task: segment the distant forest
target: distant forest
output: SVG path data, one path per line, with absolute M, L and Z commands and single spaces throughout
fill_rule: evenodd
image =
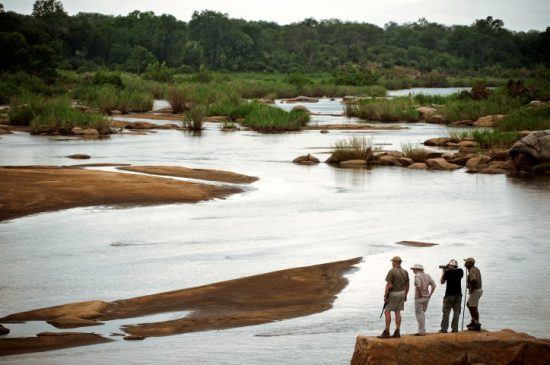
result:
M 490 68 L 531 68 L 550 65 L 550 26 L 544 31 L 516 32 L 506 29 L 502 20 L 491 18 L 476 20 L 473 24 L 448 26 L 421 19 L 413 23 L 399 24 L 391 22 L 382 27 L 367 23 L 347 22 L 334 19 L 326 20 L 306 19 L 300 22 L 286 25 L 263 21 L 251 21 L 231 18 L 226 14 L 207 10 L 194 13 L 189 22 L 180 21 L 171 15 L 135 11 L 125 16 L 115 16 L 92 13 L 81 13 L 71 16 L 66 13 L 61 2 L 52 0 L 40 0 L 35 3 L 32 15 L 24 15 L 5 10 L 0 3 L 0 70 L 5 71 L 25 71 L 38 74 L 52 68 L 91 70 L 100 66 L 141 73 L 149 64 L 157 62 L 184 72 L 191 72 L 202 67 L 216 71 L 243 72 L 327 72 L 346 65 L 374 65 L 385 68 L 400 66 L 426 72 L 437 70 L 453 73 Z

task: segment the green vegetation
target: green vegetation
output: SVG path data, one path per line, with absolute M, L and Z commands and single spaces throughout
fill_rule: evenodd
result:
M 550 129 L 550 109 L 549 105 L 544 107 L 535 107 L 523 108 L 507 115 L 498 125 L 498 129 L 502 131 L 515 131 L 530 130 L 530 131 Z
M 366 138 L 362 137 L 353 136 L 346 139 L 339 140 L 333 145 L 332 149 L 332 153 L 330 157 L 331 163 L 337 164 L 343 161 L 352 160 L 367 160 L 372 154 L 372 142 Z
M 353 116 L 369 120 L 386 121 L 396 122 L 401 121 L 413 122 L 418 120 L 418 114 L 416 110 L 416 107 L 412 99 L 408 97 L 398 97 L 390 99 L 360 99 L 357 104 L 347 103 L 345 112 L 347 116 Z
M 63 134 L 70 134 L 73 127 L 79 127 L 84 129 L 91 128 L 97 129 L 99 133 L 107 133 L 109 126 L 109 121 L 101 115 L 90 113 L 83 113 L 73 108 L 69 98 L 65 97 L 45 97 L 39 95 L 27 94 L 13 98 L 11 102 L 11 110 L 8 117 L 13 124 L 26 125 L 31 127 L 31 132 L 36 134 L 57 132 Z
M 517 108 L 521 105 L 521 100 L 514 98 L 510 98 L 501 91 L 497 90 L 490 95 L 487 99 L 481 100 L 476 100 L 468 98 L 462 98 L 455 95 L 451 96 L 439 111 L 447 122 L 451 122 L 463 120 L 472 120 L 474 121 L 481 117 L 496 114 L 506 114 Z
M 143 92 L 136 91 L 128 89 L 121 89 L 114 86 L 106 84 L 107 85 L 85 85 L 76 89 L 73 94 L 75 98 L 83 102 L 88 106 L 99 109 L 108 114 L 113 110 L 118 110 L 123 113 L 136 112 L 142 112 L 151 111 L 153 104 L 153 95 Z
M 416 162 L 422 162 L 426 161 L 429 157 L 430 152 L 427 150 L 421 147 L 419 144 L 415 143 L 405 143 L 401 144 L 402 153 L 407 157 L 412 159 Z
M 501 148 L 508 148 L 512 146 L 520 137 L 517 132 L 503 132 L 497 129 L 492 130 L 474 130 L 471 135 L 478 144 L 480 149 Z
M 192 106 L 188 113 L 187 112 L 186 118 L 184 122 L 184 126 L 190 130 L 198 131 L 203 129 L 203 120 L 206 115 L 206 108 L 200 104 Z
M 251 105 L 239 110 L 241 112 L 245 110 L 246 114 L 243 121 L 239 124 L 259 132 L 266 133 L 273 133 L 287 131 L 298 131 L 308 123 L 310 118 L 308 113 L 300 110 L 286 111 L 276 107 L 255 103 L 248 103 Z

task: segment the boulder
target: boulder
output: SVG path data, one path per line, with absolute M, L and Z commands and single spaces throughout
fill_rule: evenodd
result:
M 448 160 L 451 163 L 456 164 L 461 166 L 465 166 L 467 162 L 473 155 L 474 154 L 468 153 L 462 153 L 458 152 L 460 153 L 455 154 L 452 158 Z
M 83 135 L 84 133 L 83 134 L 83 129 L 79 127 L 74 127 L 71 129 L 71 133 L 74 135 Z
M 320 130 L 321 135 L 322 134 L 326 134 L 330 132 L 326 129 L 324 129 Z
M 472 157 L 466 162 L 467 173 L 468 172 L 477 172 L 481 169 L 485 168 L 491 159 L 489 156 L 483 155 L 476 155 Z
M 152 123 L 146 122 L 129 122 L 125 127 L 125 128 L 130 129 L 150 129 L 154 126 Z
M 437 109 L 428 107 L 419 107 L 415 110 L 418 112 L 419 118 L 421 120 L 428 121 L 437 111 Z
M 487 167 L 483 168 L 480 172 L 486 174 L 505 174 L 510 172 L 514 169 L 513 164 L 511 161 L 491 161 Z
M 477 143 L 473 141 L 467 140 L 463 140 L 459 142 L 458 145 L 459 148 L 473 148 L 477 147 Z
M 347 160 L 339 163 L 339 166 L 344 167 L 356 167 L 365 166 L 367 165 L 367 161 L 365 160 Z
M 293 160 L 293 163 L 307 165 L 317 164 L 320 162 L 319 159 L 310 154 L 306 155 L 303 155 L 298 157 Z
M 319 99 L 313 97 L 301 96 L 297 96 L 299 97 L 284 99 L 283 101 L 287 103 L 302 102 L 310 102 L 314 103 L 319 102 Z
M 491 158 L 491 160 L 504 161 L 508 159 L 508 149 L 494 148 L 485 152 L 485 154 Z
M 534 107 L 540 107 L 545 106 L 546 103 L 543 102 L 539 100 L 534 100 L 529 103 L 529 106 Z
M 414 163 L 406 167 L 409 169 L 419 169 L 424 170 L 428 169 L 428 167 L 425 163 L 417 162 L 419 163 Z
M 429 120 L 426 120 L 430 123 L 437 124 L 445 124 L 446 122 L 444 116 L 440 114 L 435 115 L 431 116 Z
M 87 326 L 94 326 L 101 325 L 104 323 L 93 320 L 67 316 L 65 317 L 61 317 L 47 321 L 47 323 L 57 328 L 64 328 L 62 329 L 71 328 L 75 328 Z
M 86 154 L 72 154 L 74 155 L 70 155 L 66 156 L 67 158 L 76 159 L 89 159 L 92 157 Z
M 302 105 L 297 105 L 292 108 L 292 111 L 302 111 L 308 113 L 310 113 L 310 110 L 304 106 Z
M 521 364 L 540 365 L 547 364 L 550 357 L 550 341 L 533 337 L 526 334 L 505 330 L 496 332 L 466 332 L 447 334 L 429 334 L 425 336 L 405 336 L 399 339 L 379 339 L 375 337 L 358 336 L 356 342 L 351 365 L 382 365 L 386 364 L 399 365 L 452 364 L 459 365 L 481 364 L 502 365 Z
M 423 144 L 426 146 L 447 146 L 448 143 L 452 141 L 450 140 L 452 139 L 444 137 L 440 137 L 438 138 L 433 138 L 426 140 Z
M 452 125 L 457 126 L 472 126 L 474 125 L 474 121 L 472 120 L 462 120 L 454 122 L 453 121 Z
M 516 169 L 520 171 L 533 172 L 534 168 L 539 165 L 550 163 L 550 130 L 534 132 L 521 139 L 514 144 L 508 153 L 511 158 Z
M 447 162 L 445 159 L 441 158 L 433 158 L 425 161 L 426 165 L 431 169 L 438 170 L 445 170 L 449 171 L 454 170 L 461 168 L 461 166 L 451 163 Z
M 0 114 L 4 114 L 9 112 L 10 110 L 10 106 L 3 106 L 1 107 L 0 108 Z
M 12 132 L 8 129 L 4 128 L 0 128 L 0 135 L 3 134 L 12 134 Z
M 110 113 L 112 115 L 119 115 L 123 114 L 121 111 L 117 110 L 111 110 Z
M 412 158 L 406 157 L 399 157 L 401 158 L 397 158 L 397 160 L 402 166 L 406 167 L 410 165 L 414 164 L 414 160 Z
M 0 335 L 6 335 L 10 333 L 10 330 L 9 329 L 5 327 L 0 324 Z
M 494 127 L 503 120 L 505 116 L 500 114 L 496 114 L 494 115 L 490 115 L 482 117 L 476 120 L 476 122 L 472 124 L 476 127 Z
M 387 154 L 389 155 L 384 155 L 379 157 L 378 162 L 379 165 L 384 166 L 402 166 L 400 162 L 397 160 L 402 157 L 401 156 L 397 156 L 391 155 Z
M 99 135 L 99 131 L 98 133 L 97 129 L 91 128 L 87 128 L 82 131 L 82 135 Z

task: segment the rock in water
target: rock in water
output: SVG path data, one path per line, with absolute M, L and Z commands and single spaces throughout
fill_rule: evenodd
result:
M 300 164 L 310 165 L 313 164 L 317 164 L 320 162 L 318 158 L 317 158 L 312 155 L 308 154 L 308 155 L 299 156 L 293 160 L 293 163 Z
M 451 163 L 447 162 L 445 159 L 441 158 L 432 158 L 434 159 L 429 159 L 425 161 L 425 163 L 430 169 L 439 170 L 455 170 L 461 168 L 461 166 Z
M 89 159 L 92 157 L 86 154 L 74 154 L 72 155 L 66 156 L 67 158 L 76 159 Z
M 516 333 L 510 330 L 505 330 L 497 332 L 465 332 L 454 334 L 429 334 L 425 336 L 405 336 L 400 339 L 379 339 L 375 337 L 357 336 L 355 350 L 351 361 L 351 365 L 382 365 L 386 364 L 399 365 L 452 364 L 483 364 L 500 365 L 521 364 L 540 365 L 547 364 L 550 357 L 550 342 L 521 333 Z
M 310 110 L 309 109 L 302 105 L 297 105 L 292 108 L 292 111 L 301 111 L 305 112 L 309 114 L 310 112 Z
M 477 127 L 494 127 L 503 120 L 505 116 L 500 114 L 496 114 L 494 115 L 490 115 L 478 118 L 476 122 L 472 124 Z
M 132 335 L 128 335 L 124 337 L 123 338 L 123 339 L 129 341 L 144 340 L 145 338 L 144 336 Z
M 545 130 L 532 133 L 524 137 L 514 144 L 509 151 L 509 155 L 512 159 L 515 167 L 518 171 L 533 172 L 538 165 L 550 163 L 550 130 Z
M 428 107 L 419 107 L 415 110 L 417 111 L 419 115 L 419 119 L 427 121 L 437 112 L 437 109 Z

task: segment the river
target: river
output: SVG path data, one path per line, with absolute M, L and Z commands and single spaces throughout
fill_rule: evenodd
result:
M 363 256 L 364 261 L 348 275 L 349 285 L 340 293 L 331 310 L 314 315 L 262 325 L 157 338 L 134 342 L 118 340 L 113 343 L 2 358 L 4 364 L 142 363 L 231 364 L 348 364 L 357 335 L 376 335 L 384 328 L 380 315 L 385 276 L 392 256 L 401 255 L 406 268 L 420 262 L 437 281 L 440 274 L 438 265 L 474 255 L 483 274 L 484 292 L 480 306 L 482 326 L 489 329 L 510 328 L 543 337 L 550 337 L 550 279 L 547 267 L 550 250 L 550 179 L 468 174 L 463 171 L 421 171 L 387 167 L 367 169 L 340 169 L 325 164 L 302 166 L 290 163 L 294 157 L 310 152 L 324 160 L 330 147 L 336 140 L 356 134 L 365 136 L 386 149 L 400 149 L 402 143 L 415 143 L 446 134 L 446 127 L 422 123 L 404 124 L 405 130 L 356 132 L 332 131 L 326 135 L 315 131 L 281 134 L 260 134 L 250 131 L 222 132 L 216 123 L 209 123 L 200 136 L 182 131 L 160 130 L 150 135 L 116 135 L 104 140 L 33 136 L 20 132 L 0 138 L 0 165 L 64 165 L 74 163 L 63 156 L 82 152 L 94 157 L 86 162 L 116 162 L 140 165 L 178 165 L 234 171 L 260 177 L 259 181 L 245 188 L 245 192 L 225 199 L 200 203 L 114 209 L 107 207 L 78 208 L 26 217 L 0 223 L 0 316 L 40 307 L 92 299 L 113 300 L 200 285 L 275 270 Z M 427 312 L 428 331 L 439 330 L 443 287 L 438 287 Z M 324 100 L 317 104 L 303 104 L 313 111 L 326 114 L 342 112 L 339 100 Z M 417 327 L 411 302 L 406 304 L 402 332 L 414 333 Z M 419 248 L 394 245 L 403 239 L 438 243 L 435 247 Z M 351 121 L 343 117 L 314 116 L 312 123 L 339 123 Z

